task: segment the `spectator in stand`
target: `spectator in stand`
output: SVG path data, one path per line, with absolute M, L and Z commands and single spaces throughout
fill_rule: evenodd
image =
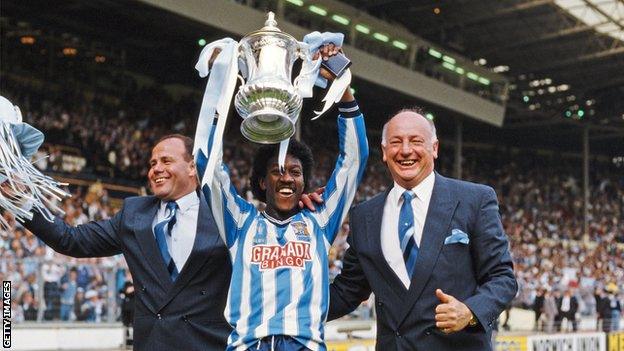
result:
M 61 301 L 61 320 L 66 321 L 72 320 L 75 316 L 72 316 L 75 298 L 78 287 L 77 282 L 77 272 L 75 267 L 72 267 L 69 271 L 67 281 L 62 284 Z
M 622 308 L 621 303 L 617 296 L 618 289 L 616 285 L 612 283 L 607 286 L 607 290 L 608 294 L 606 297 L 604 302 L 606 315 L 608 316 L 608 320 L 604 320 L 609 324 L 610 331 L 619 331 L 620 320 L 622 313 Z
M 100 322 L 104 313 L 106 308 L 104 304 L 100 299 L 97 291 L 93 290 L 88 290 L 85 294 L 85 300 L 81 307 L 81 313 L 84 321 L 91 322 Z
M 553 333 L 555 330 L 555 319 L 558 313 L 557 308 L 557 303 L 555 298 L 550 288 L 548 288 L 545 293 L 544 302 L 543 314 L 544 320 L 544 331 L 548 333 Z
M 59 264 L 52 262 L 43 264 L 42 269 L 42 274 L 44 282 L 44 298 L 46 306 L 44 317 L 45 320 L 58 320 L 60 316 L 60 280 L 63 275 L 63 269 Z
M 74 302 L 74 307 L 73 311 L 74 315 L 75 316 L 77 321 L 85 321 L 87 317 L 83 314 L 82 309 L 83 304 L 86 302 L 84 289 L 78 286 Z
M 558 315 L 557 316 L 557 332 L 562 330 L 563 319 L 566 319 L 567 325 L 567 330 L 570 330 L 570 323 L 572 327 L 572 331 L 577 332 L 577 322 L 576 315 L 579 306 L 578 301 L 571 288 L 567 288 L 562 297 L 557 300 Z
M 595 300 L 596 310 L 596 330 L 601 331 L 608 332 L 611 330 L 610 319 L 610 312 L 609 301 L 607 297 L 606 291 L 602 288 L 596 288 L 594 296 Z
M 537 289 L 537 294 L 535 297 L 532 308 L 535 314 L 534 323 L 534 331 L 543 331 L 544 329 L 543 325 L 539 327 L 540 319 L 544 309 L 545 295 L 545 288 L 541 287 Z
M 31 292 L 27 291 L 22 294 L 20 305 L 25 321 L 36 321 L 37 319 L 38 310 L 36 302 Z

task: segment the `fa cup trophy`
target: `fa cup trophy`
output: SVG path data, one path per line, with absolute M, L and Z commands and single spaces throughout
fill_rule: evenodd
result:
M 239 52 L 247 70 L 247 82 L 241 86 L 235 97 L 234 105 L 240 116 L 244 119 L 241 125 L 241 133 L 248 139 L 254 142 L 266 144 L 276 143 L 289 138 L 294 134 L 296 122 L 302 107 L 302 97 L 293 84 L 291 78 L 293 65 L 297 58 L 308 59 L 307 52 L 294 37 L 281 31 L 277 26 L 273 13 L 269 12 L 267 20 L 263 28 L 248 34 L 239 41 Z M 295 80 L 295 86 L 299 81 Z
M 225 38 L 211 43 L 203 48 L 196 66 L 201 77 L 209 77 L 200 111 L 193 153 L 197 155 L 198 167 L 205 168 L 204 174 L 211 174 L 218 155 L 208 155 L 208 142 L 213 139 L 215 143 L 221 143 L 227 117 L 238 78 L 242 83 L 235 97 L 234 106 L 243 120 L 240 128 L 242 133 L 248 140 L 263 144 L 280 144 L 278 163 L 283 166 L 290 137 L 295 133 L 295 127 L 302 108 L 302 99 L 312 97 L 312 89 L 317 81 L 322 60 L 313 58 L 315 53 L 322 45 L 332 43 L 337 46 L 342 46 L 343 35 L 338 33 L 324 33 L 314 32 L 307 35 L 303 41 L 298 41 L 292 36 L 278 29 L 273 13 L 269 11 L 264 27 L 245 36 L 238 42 L 230 38 Z M 318 118 L 340 99 L 352 79 L 347 63 L 333 81 L 324 98 L 324 105 L 314 118 Z M 302 60 L 301 70 L 293 81 L 292 77 L 293 65 L 298 59 Z M 221 145 L 214 145 L 211 150 L 221 150 Z

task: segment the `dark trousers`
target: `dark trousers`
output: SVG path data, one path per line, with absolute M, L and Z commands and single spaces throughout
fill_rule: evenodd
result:
M 555 320 L 556 328 L 557 326 L 557 331 L 561 331 L 563 320 L 564 319 L 565 319 L 570 323 L 571 321 L 572 325 L 573 331 L 577 331 L 577 322 L 575 317 L 575 313 L 569 311 L 567 312 L 560 312 L 557 316 Z
M 540 310 L 535 310 L 534 330 L 537 331 L 543 331 L 544 329 L 544 327 L 539 325 L 539 320 L 542 314 L 542 311 Z

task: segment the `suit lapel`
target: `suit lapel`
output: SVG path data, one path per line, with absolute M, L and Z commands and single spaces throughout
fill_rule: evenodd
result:
M 137 210 L 135 217 L 136 228 L 135 233 L 140 247 L 149 266 L 147 269 L 151 269 L 156 276 L 162 287 L 165 292 L 170 290 L 173 284 L 155 239 L 152 227 L 152 224 L 157 212 L 160 201 L 154 197 L 153 200 L 145 210 Z
M 381 228 L 384 209 L 386 199 L 390 191 L 391 187 L 390 187 L 383 196 L 379 196 L 374 199 L 366 215 L 366 224 L 367 222 L 366 232 L 370 239 L 374 253 L 375 266 L 379 268 L 381 274 L 388 284 L 395 292 L 399 296 L 403 296 L 407 291 L 403 283 L 385 259 L 381 244 Z
M 410 312 L 414 303 L 416 302 L 422 293 L 424 288 L 432 273 L 443 245 L 454 212 L 458 204 L 458 200 L 451 197 L 450 190 L 445 179 L 436 173 L 436 178 L 423 230 L 419 252 L 414 273 L 411 279 L 410 288 L 407 297 L 405 308 L 402 310 L 404 314 L 400 319 L 401 323 Z
M 172 288 L 167 294 L 167 296 L 159 308 L 159 310 L 165 307 L 188 283 L 191 278 L 196 275 L 210 257 L 210 251 L 216 247 L 223 245 L 221 238 L 217 231 L 215 223 L 209 207 L 204 197 L 202 192 L 199 191 L 200 201 L 195 239 L 193 247 L 188 259 L 174 283 Z

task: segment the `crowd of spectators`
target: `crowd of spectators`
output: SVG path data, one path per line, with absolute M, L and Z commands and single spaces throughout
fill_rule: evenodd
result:
M 584 211 L 580 159 L 555 159 L 556 155 L 549 157 L 539 157 L 528 153 L 515 156 L 512 162 L 507 161 L 490 168 L 497 171 L 493 174 L 480 174 L 468 172 L 470 177 L 495 187 L 499 197 L 503 224 L 509 238 L 520 289 L 514 304 L 519 307 L 534 309 L 537 315 L 545 311 L 546 307 L 536 297 L 540 295 L 551 296 L 557 303 L 558 310 L 550 314 L 551 330 L 561 328 L 561 300 L 569 290 L 578 302 L 574 319 L 568 323 L 575 331 L 578 317 L 599 314 L 609 321 L 601 326 L 604 330 L 617 329 L 618 318 L 613 317 L 613 312 L 621 315 L 619 304 L 609 302 L 609 306 L 604 306 L 604 298 L 619 302 L 624 297 L 621 293 L 624 286 L 624 182 L 624 171 L 597 159 L 592 166 L 592 177 L 589 190 L 588 225 L 585 231 L 583 219 Z M 540 325 L 540 330 L 549 330 L 547 326 Z
M 573 155 L 563 157 L 557 153 L 539 153 L 529 150 L 466 147 L 462 165 L 463 179 L 491 185 L 498 193 L 503 224 L 509 238 L 520 289 L 514 305 L 532 310 L 543 296 L 561 300 L 568 290 L 578 299 L 578 314 L 608 316 L 612 319 L 611 310 L 605 306 L 604 298 L 620 299 L 624 281 L 624 172 L 606 160 L 593 159 L 589 185 L 588 227 L 584 227 L 584 209 L 580 158 Z M 49 170 L 59 170 L 56 162 L 62 152 L 59 145 L 75 147 L 88 162 L 82 172 L 97 174 L 104 169 L 106 174 L 117 179 L 145 181 L 150 148 L 160 136 L 173 132 L 192 135 L 199 102 L 191 96 L 175 100 L 158 88 L 137 88 L 128 94 L 128 103 L 111 103 L 110 98 L 58 90 L 10 77 L 3 84 L 2 94 L 21 106 L 26 120 L 44 132 L 53 157 L 45 166 Z M 0 271 L 4 278 L 14 282 L 16 316 L 24 320 L 109 320 L 107 313 L 119 314 L 119 307 L 106 306 L 120 301 L 116 293 L 127 281 L 121 257 L 79 260 L 57 255 L 14 221 L 11 233 L 0 233 L 2 239 Z M 113 212 L 108 194 L 102 188 L 73 188 L 75 196 L 63 203 L 67 222 L 74 224 L 109 217 Z M 252 200 L 248 181 L 255 146 L 243 141 L 235 127 L 230 127 L 225 142 L 224 158 L 229 164 L 234 184 L 241 195 Z M 312 145 L 317 164 L 310 183 L 313 189 L 324 184 L 332 169 L 337 149 L 331 138 L 317 138 L 308 130 L 304 130 L 304 140 Z M 372 151 L 366 173 L 355 202 L 363 201 L 392 185 L 377 150 Z M 330 252 L 330 273 L 332 277 L 340 272 L 350 225 L 345 222 Z M 435 169 L 445 175 L 452 175 L 453 151 L 443 144 Z M 543 329 L 554 330 L 561 314 L 557 311 L 548 322 L 542 323 Z M 546 311 L 551 304 L 543 303 L 536 312 L 551 317 Z
M 40 129 L 46 135 L 46 150 L 51 157 L 45 166 L 51 171 L 62 171 L 61 162 L 61 150 L 74 150 L 68 154 L 79 155 L 85 159 L 86 165 L 83 171 L 106 177 L 138 181 L 142 181 L 146 178 L 149 153 L 144 152 L 150 149 L 157 139 L 166 134 L 175 132 L 190 135 L 194 127 L 192 116 L 196 116 L 197 105 L 190 96 L 174 101 L 171 96 L 161 89 L 144 87 L 126 91 L 123 104 L 119 105 L 119 100 L 111 96 L 66 89 L 53 84 L 38 82 L 8 75 L 3 77 L 2 94 L 20 106 L 24 120 Z
M 112 321 L 117 320 L 120 298 L 117 294 L 118 289 L 131 280 L 122 256 L 103 258 L 77 259 L 61 255 L 55 252 L 27 230 L 8 213 L 3 214 L 12 227 L 7 230 L 0 230 L 0 279 L 12 281 L 12 320 L 17 322 L 28 321 L 84 321 L 91 322 Z M 113 214 L 106 191 L 100 184 L 96 183 L 87 188 L 81 187 L 71 189 L 72 197 L 63 201 L 62 208 L 66 212 L 65 219 L 68 223 L 75 225 L 88 221 L 108 218 Z

